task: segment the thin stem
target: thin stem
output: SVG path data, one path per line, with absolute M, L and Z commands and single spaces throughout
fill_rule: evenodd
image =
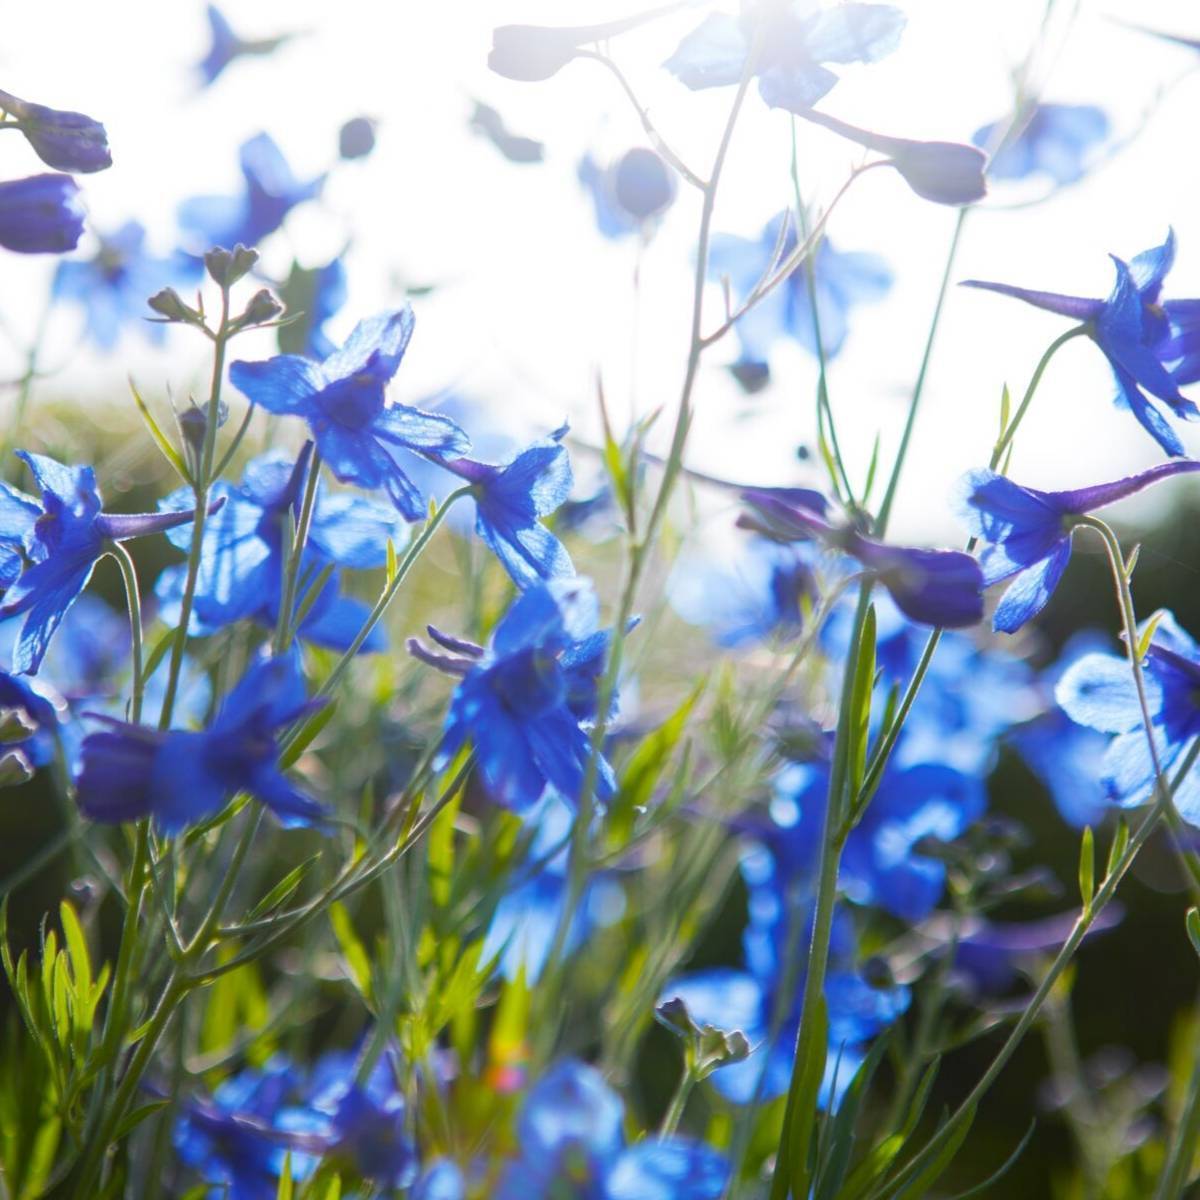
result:
M 274 652 L 278 656 L 288 649 L 295 634 L 293 618 L 300 567 L 308 540 L 315 507 L 321 461 L 319 450 L 314 449 L 308 469 L 308 475 L 292 544 L 285 567 L 281 593 L 281 601 L 276 630 Z
M 1196 1153 L 1196 1148 L 1200 1141 L 1200 1035 L 1195 1044 L 1196 1057 L 1189 1082 L 1185 1101 L 1172 1136 L 1166 1162 L 1155 1193 L 1155 1200 L 1176 1200 L 1184 1194 Z
M 132 677 L 130 711 L 130 722 L 140 724 L 145 686 L 143 659 L 143 628 L 139 586 L 135 566 L 130 555 L 122 543 L 113 541 L 108 551 L 120 569 L 125 589 L 131 636 Z
M 659 1138 L 664 1139 L 672 1137 L 676 1132 L 684 1114 L 688 1100 L 698 1081 L 692 1063 L 686 1062 L 678 1084 L 673 1094 L 659 1131 Z

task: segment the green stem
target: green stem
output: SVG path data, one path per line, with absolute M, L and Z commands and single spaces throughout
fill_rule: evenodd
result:
M 684 1068 L 677 1086 L 673 1094 L 659 1131 L 659 1138 L 664 1139 L 672 1137 L 676 1132 L 684 1114 L 688 1100 L 698 1081 L 693 1068 L 689 1062 Z
M 321 461 L 319 450 L 313 449 L 300 511 L 285 569 L 282 587 L 282 595 L 276 630 L 274 652 L 278 656 L 288 649 L 294 636 L 293 617 L 300 566 L 308 539 L 315 506 Z
M 139 586 L 135 566 L 126 548 L 119 542 L 113 542 L 108 551 L 120 569 L 125 589 L 131 636 L 132 678 L 130 712 L 130 721 L 134 724 L 140 723 L 142 711 L 145 683 L 143 661 L 143 629 Z
M 1154 1200 L 1180 1200 L 1187 1185 L 1200 1140 L 1200 1033 L 1195 1042 L 1196 1055 L 1184 1105 L 1177 1122 Z

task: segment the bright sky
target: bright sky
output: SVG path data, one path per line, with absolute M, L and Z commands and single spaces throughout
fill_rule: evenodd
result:
M 614 415 L 676 403 L 686 344 L 698 200 L 687 186 L 640 259 L 641 301 L 632 293 L 638 246 L 600 238 L 574 172 L 585 150 L 604 156 L 645 141 L 632 110 L 597 63 L 577 62 L 543 85 L 510 83 L 485 69 L 492 25 L 510 22 L 581 23 L 637 11 L 637 4 L 575 0 L 447 0 L 433 4 L 355 0 L 227 0 L 225 14 L 244 36 L 306 31 L 271 58 L 242 60 L 203 93 L 191 66 L 206 50 L 206 25 L 200 0 L 61 1 L 7 8 L 0 83 L 18 96 L 91 114 L 107 124 L 116 166 L 83 182 L 97 228 L 139 217 L 164 251 L 172 244 L 174 204 L 190 195 L 235 190 L 238 144 L 263 129 L 273 134 L 301 177 L 331 165 L 341 121 L 364 112 L 381 120 L 376 156 L 338 171 L 321 204 L 297 213 L 264 249 L 266 264 L 283 272 L 293 252 L 309 265 L 324 262 L 348 240 L 351 302 L 330 328 L 341 337 L 358 318 L 397 300 L 404 283 L 440 285 L 417 303 L 417 333 L 393 394 L 407 402 L 456 383 L 491 406 L 498 420 L 548 429 L 567 415 L 582 437 L 595 432 L 593 376 L 600 369 Z M 1110 251 L 1127 258 L 1176 229 L 1180 256 L 1166 295 L 1200 295 L 1200 181 L 1193 155 L 1200 77 L 1196 70 L 1163 97 L 1142 137 L 1083 183 L 1038 206 L 1003 211 L 1004 191 L 970 219 L 955 278 L 992 278 L 1077 294 L 1105 295 L 1111 284 Z M 828 228 L 840 247 L 876 250 L 892 263 L 898 282 L 888 302 L 856 311 L 848 344 L 830 372 L 830 392 L 850 458 L 863 470 L 877 429 L 892 450 L 920 355 L 955 213 L 915 198 L 891 172 L 869 172 L 835 213 Z M 848 67 L 822 107 L 849 120 L 894 134 L 961 139 L 1011 105 L 1011 75 L 1035 35 L 1045 0 L 901 0 L 911 19 L 899 52 L 874 67 Z M 951 295 L 897 517 L 898 529 L 922 540 L 958 539 L 945 499 L 958 474 L 987 460 L 1003 381 L 1019 392 L 1046 344 L 1066 327 L 1061 319 L 994 296 L 958 290 Z M 1200 61 L 1200 56 L 1118 27 L 1116 17 L 1200 37 L 1200 12 L 1178 0 L 1085 0 L 1074 24 L 1064 0 L 1034 77 L 1047 100 L 1101 103 L 1121 137 L 1135 131 L 1163 88 Z M 1112 409 L 1113 382 L 1098 350 L 1080 341 L 1056 361 L 1019 440 L 1012 472 L 1019 482 L 1069 488 L 1124 474 L 1162 457 L 1129 415 Z M 794 446 L 813 437 L 814 363 L 799 349 L 780 355 L 771 391 L 746 399 L 720 367 L 737 353 L 733 338 L 712 350 L 697 390 L 698 417 L 688 464 L 704 471 L 765 482 L 813 482 L 794 461 Z M 691 94 L 658 66 L 699 17 L 686 12 L 614 42 L 612 48 L 670 143 L 705 175 L 733 89 Z M 199 376 L 204 348 L 183 336 L 157 352 L 130 335 L 111 359 L 76 351 L 77 314 L 56 317 L 46 363 L 67 365 L 45 389 L 65 387 L 93 402 L 121 397 L 130 368 L 150 391 L 184 390 Z M 729 163 L 715 227 L 750 236 L 789 201 L 790 118 L 751 95 Z M 34 327 L 53 264 L 6 254 L 0 312 L 20 332 Z M 856 149 L 819 130 L 801 130 L 802 176 L 808 196 L 829 199 L 857 158 Z M 499 109 L 512 129 L 547 143 L 545 164 L 514 167 L 465 126 L 475 97 Z M 0 177 L 33 173 L 39 166 L 19 138 L 0 146 Z M 241 344 L 243 357 L 272 351 L 268 340 Z M 1200 426 L 1184 438 L 1200 454 Z M 722 313 L 714 287 L 709 324 Z

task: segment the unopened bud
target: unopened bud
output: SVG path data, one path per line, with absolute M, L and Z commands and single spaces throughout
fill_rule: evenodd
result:
M 240 243 L 231 251 L 218 246 L 205 254 L 204 259 L 206 268 L 213 281 L 226 290 L 247 274 L 254 266 L 258 260 L 258 254 L 256 250 L 246 248 Z
M 167 321 L 175 323 L 202 324 L 202 314 L 185 303 L 173 288 L 166 287 L 148 299 L 147 303 L 149 307 Z
M 241 327 L 260 325 L 276 319 L 284 312 L 284 308 L 280 301 L 267 289 L 260 289 L 251 299 L 237 322 Z

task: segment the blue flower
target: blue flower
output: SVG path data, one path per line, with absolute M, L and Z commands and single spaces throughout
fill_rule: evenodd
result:
M 784 282 L 738 319 L 735 327 L 741 347 L 740 367 L 760 363 L 765 370 L 771 349 L 777 341 L 792 337 L 814 356 L 818 354 L 817 327 L 819 322 L 821 350 L 827 360 L 839 355 L 849 331 L 849 313 L 858 304 L 880 301 L 890 289 L 894 276 L 884 260 L 874 253 L 837 250 L 828 239 L 823 239 L 808 264 L 799 265 Z M 771 219 L 756 240 L 719 233 L 713 240 L 708 265 L 711 279 L 728 278 L 736 301 L 744 300 L 774 262 L 789 258 L 798 244 L 786 212 Z M 813 314 L 808 277 L 810 266 L 813 273 L 812 291 L 816 299 L 816 323 Z M 789 224 L 786 235 L 780 239 L 785 223 Z
M 300 319 L 279 324 L 276 332 L 280 352 L 284 354 L 298 354 L 322 360 L 332 354 L 336 347 L 324 329 L 327 322 L 343 308 L 347 297 L 346 272 L 340 259 L 334 259 L 323 267 L 305 269 L 294 261 L 290 274 L 278 292 L 287 312 L 300 314 Z
M 46 173 L 23 179 L 0 183 L 0 245 L 9 250 L 22 253 L 65 253 L 75 248 L 84 230 L 84 211 L 79 187 L 69 175 Z
M 519 1159 L 505 1170 L 496 1193 L 497 1200 L 547 1200 L 566 1195 L 586 1196 L 592 1200 L 647 1200 L 651 1197 L 669 1197 L 673 1200 L 715 1200 L 723 1194 L 729 1175 L 728 1163 L 721 1154 L 702 1144 L 676 1137 L 648 1139 L 629 1147 L 624 1144 L 621 1101 L 595 1069 L 571 1059 L 560 1061 L 531 1089 L 522 1106 L 518 1122 Z
M 899 609 L 914 622 L 942 627 L 956 627 L 974 624 L 983 617 L 982 573 L 976 560 L 963 552 L 895 547 L 874 540 L 849 527 L 835 527 L 826 517 L 826 501 L 818 492 L 796 488 L 749 489 L 741 495 L 754 511 L 739 518 L 739 524 L 782 542 L 802 541 L 815 539 L 858 560 L 890 594 Z
M 450 1160 L 443 1159 L 433 1163 L 426 1169 L 413 1189 L 411 1200 L 466 1200 L 466 1186 L 462 1172 L 458 1165 Z
M 1155 778 L 1147 735 L 1143 725 L 1141 709 L 1128 661 L 1115 655 L 1087 654 L 1066 670 L 1055 691 L 1058 703 L 1073 721 L 1106 734 L 1114 734 L 1103 757 L 1101 778 L 1108 800 L 1122 807 L 1136 807 L 1154 799 Z M 1200 647 L 1177 623 L 1172 614 L 1161 610 L 1142 629 L 1157 621 L 1143 664 L 1148 705 L 1159 762 L 1170 781 L 1173 767 L 1200 730 Z M 1193 825 L 1200 825 L 1200 775 L 1193 769 L 1174 792 L 1174 803 L 1181 816 Z
M 960 510 L 973 535 L 988 543 L 981 556 L 985 586 L 1012 579 L 994 614 L 994 630 L 1013 634 L 1042 610 L 1059 582 L 1070 556 L 1075 518 L 1130 496 L 1164 478 L 1200 469 L 1200 462 L 1188 460 L 1161 465 L 1114 482 L 1064 492 L 1045 492 L 1019 485 L 989 469 L 970 472 L 963 480 Z
M 86 816 L 99 822 L 116 823 L 153 816 L 160 831 L 171 835 L 217 812 L 237 792 L 244 791 L 268 806 L 284 826 L 312 825 L 327 815 L 324 807 L 291 785 L 279 769 L 278 731 L 317 709 L 322 701 L 309 701 L 295 656 L 265 660 L 252 667 L 226 697 L 214 721 L 204 731 L 159 730 L 98 716 L 106 728 L 83 739 L 82 766 L 77 783 L 78 804 Z
M 4 484 L 0 484 L 0 587 L 7 588 L 0 609 L 0 619 L 27 614 L 13 654 L 14 671 L 24 674 L 36 674 L 51 638 L 69 607 L 84 589 L 109 540 L 119 541 L 163 531 L 192 521 L 193 511 L 146 514 L 104 514 L 92 467 L 67 467 L 47 457 L 21 451 L 42 494 L 40 502 Z
M 359 322 L 344 346 L 318 363 L 296 355 L 282 355 L 260 362 L 233 362 L 229 380 L 254 402 L 271 413 L 300 416 L 308 422 L 324 461 L 339 480 L 371 489 L 383 487 L 398 510 L 412 521 L 425 515 L 424 500 L 394 456 L 395 450 L 430 451 L 446 457 L 462 456 L 469 448 L 468 438 L 452 420 L 402 405 L 386 405 L 384 391 L 399 366 L 413 330 L 414 319 L 410 306 Z
M 499 111 L 476 99 L 468 124 L 470 129 L 486 138 L 508 161 L 520 164 L 538 163 L 544 161 L 544 146 L 542 142 L 513 133 L 507 126 Z
M 211 85 L 232 61 L 242 57 L 268 55 L 292 35 L 281 35 L 269 38 L 250 40 L 239 37 L 216 6 L 209 3 L 206 11 L 210 32 L 210 49 L 198 66 L 206 84 Z
M 194 237 L 201 251 L 218 246 L 230 248 L 240 244 L 251 248 L 279 228 L 292 208 L 317 196 L 324 183 L 324 174 L 306 182 L 298 181 L 272 138 L 267 133 L 261 133 L 241 145 L 239 156 L 246 189 L 241 195 L 229 197 L 201 196 L 184 201 L 179 210 L 179 224 Z
M 573 575 L 575 571 L 564 545 L 538 521 L 554 512 L 569 496 L 573 481 L 569 457 L 561 442 L 567 431 L 565 424 L 546 438 L 521 451 L 507 463 L 495 465 L 464 458 L 452 459 L 437 455 L 435 461 L 471 484 L 476 507 L 476 530 L 519 587 L 526 588 L 545 580 Z
M 1108 137 L 1110 130 L 1109 120 L 1103 109 L 1090 105 L 1043 103 L 1033 105 L 1022 113 L 1016 133 L 1005 137 L 1011 122 L 1003 120 L 985 125 L 972 134 L 972 143 L 985 150 L 994 150 L 987 172 L 994 179 L 1017 182 L 1042 174 L 1059 186 L 1075 183 L 1084 176 L 1088 168 L 1091 151 Z
M 583 725 L 595 716 L 598 672 L 603 663 L 608 636 L 598 629 L 598 603 L 590 581 L 576 578 L 554 580 L 528 589 L 517 599 L 496 629 L 490 651 L 429 631 L 443 646 L 460 654 L 457 658 L 432 655 L 410 640 L 410 649 L 433 665 L 462 676 L 447 717 L 442 750 L 443 762 L 470 744 L 484 788 L 496 803 L 521 811 L 529 809 L 550 785 L 570 802 L 578 798 L 591 756 L 591 734 Z M 615 786 L 610 766 L 602 757 L 596 764 L 596 792 L 606 800 Z
M 40 159 L 57 170 L 76 173 L 91 173 L 111 167 L 112 161 L 104 125 L 81 113 L 58 110 L 22 100 L 4 91 L 0 91 L 0 111 L 6 119 L 0 123 L 19 128 Z
M 673 172 L 656 152 L 647 148 L 634 147 L 606 168 L 598 164 L 589 154 L 582 159 L 578 168 L 578 180 L 590 193 L 599 230 L 606 238 L 615 239 L 630 234 L 648 231 L 651 223 L 662 215 L 675 199 L 676 183 Z
M 311 452 L 311 442 L 295 462 L 277 451 L 259 457 L 248 463 L 240 486 L 218 481 L 212 495 L 225 499 L 222 509 L 205 525 L 190 633 L 202 637 L 246 618 L 273 629 L 279 620 L 286 551 L 284 531 L 289 512 L 297 516 Z M 308 540 L 298 579 L 312 581 L 329 565 L 353 569 L 374 569 L 386 564 L 388 540 L 403 546 L 407 529 L 392 509 L 346 493 L 329 494 L 319 485 Z M 336 571 L 324 586 L 299 627 L 300 637 L 342 651 L 348 648 L 369 616 L 366 604 L 340 594 Z M 177 621 L 186 572 L 184 563 L 164 571 L 155 587 L 166 622 Z M 166 512 L 184 507 L 191 493 L 183 488 L 160 502 Z M 385 643 L 378 626 L 363 644 L 362 651 L 379 651 Z M 190 534 L 177 532 L 168 538 L 183 551 L 190 548 Z
M 93 342 L 103 350 L 111 350 L 116 345 L 122 325 L 135 321 L 152 340 L 162 341 L 163 326 L 146 320 L 148 298 L 164 287 L 192 273 L 186 255 L 158 258 L 145 249 L 145 229 L 136 221 L 129 221 L 110 236 L 101 236 L 99 248 L 92 257 L 82 260 L 64 260 L 57 265 L 53 288 L 55 299 L 75 301 L 85 309 L 86 331 Z
M 809 109 L 832 89 L 839 79 L 824 63 L 877 62 L 896 49 L 907 20 L 902 12 L 891 5 L 849 3 L 823 8 L 812 0 L 790 0 L 761 3 L 744 0 L 741 16 L 712 14 L 684 38 L 664 66 L 691 90 L 735 84 L 742 79 L 751 49 L 757 42 L 758 52 L 755 69 L 761 96 L 768 105 L 802 113 Z
M 999 292 L 1085 324 L 1091 337 L 1109 361 L 1118 382 L 1117 406 L 1129 409 L 1134 416 L 1169 455 L 1182 456 L 1184 451 L 1178 436 L 1145 393 L 1166 403 L 1176 417 L 1190 421 L 1200 417 L 1200 409 L 1180 393 L 1179 387 L 1200 380 L 1200 300 L 1162 301 L 1163 282 L 1175 259 L 1175 242 L 1173 230 L 1161 246 L 1142 252 L 1128 264 L 1112 255 L 1117 275 L 1113 291 L 1106 300 L 1082 298 L 977 280 L 964 281 L 964 285 Z

